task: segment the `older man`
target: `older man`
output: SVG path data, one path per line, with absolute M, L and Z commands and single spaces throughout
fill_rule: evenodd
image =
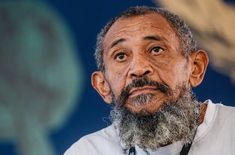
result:
M 83 137 L 66 151 L 65 155 L 122 155 L 127 154 L 146 155 L 184 155 L 188 154 L 193 155 L 231 155 L 235 153 L 235 108 L 224 106 L 220 104 L 214 104 L 209 100 L 202 102 L 197 101 L 192 92 L 192 88 L 197 86 L 202 82 L 208 63 L 208 57 L 206 52 L 198 47 L 192 36 L 190 29 L 179 17 L 164 9 L 153 8 L 149 7 L 132 7 L 120 15 L 109 22 L 99 34 L 97 40 L 96 58 L 98 70 L 92 74 L 92 85 L 97 91 L 107 104 L 114 104 L 111 114 L 112 125 L 99 131 Z

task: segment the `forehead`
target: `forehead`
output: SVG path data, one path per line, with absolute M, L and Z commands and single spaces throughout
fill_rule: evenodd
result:
M 155 13 L 151 13 L 151 14 L 142 15 L 125 18 L 121 18 L 116 21 L 111 27 L 108 31 L 104 38 L 104 42 L 103 43 L 104 49 L 106 49 L 110 47 L 112 43 L 119 39 L 132 40 L 137 40 L 145 37 L 146 36 L 156 35 L 160 37 L 164 40 L 170 43 L 175 44 L 175 46 L 178 46 L 179 42 L 178 38 L 175 32 L 169 23 L 165 18 L 160 15 Z

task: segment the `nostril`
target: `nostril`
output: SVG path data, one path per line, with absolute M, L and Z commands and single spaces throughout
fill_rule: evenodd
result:
M 131 73 L 131 77 L 142 77 L 147 75 L 151 73 L 151 71 L 149 70 L 144 71 L 142 71 L 144 70 L 140 71 L 136 72 L 138 71 Z
M 134 72 L 133 74 L 132 72 L 131 77 L 137 77 L 137 76 Z
M 143 75 L 145 76 L 146 75 L 150 74 L 150 71 L 148 70 L 146 71 L 145 71 Z

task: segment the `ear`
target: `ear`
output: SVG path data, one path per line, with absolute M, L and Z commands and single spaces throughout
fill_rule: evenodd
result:
M 199 50 L 195 52 L 194 52 L 190 55 L 192 62 L 191 74 L 189 80 L 190 83 L 192 87 L 196 87 L 197 86 L 201 83 L 204 78 L 204 77 L 209 60 L 207 53 L 203 50 Z
M 91 77 L 91 82 L 93 87 L 100 95 L 106 103 L 110 104 L 112 101 L 111 91 L 110 87 L 103 74 L 101 71 L 97 71 L 93 73 Z

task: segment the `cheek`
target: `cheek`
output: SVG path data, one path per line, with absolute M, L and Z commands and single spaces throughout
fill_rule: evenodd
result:
M 125 82 L 125 69 L 124 71 L 120 65 L 118 66 L 111 62 L 106 60 L 105 71 L 105 77 L 110 86 L 112 91 L 115 96 L 119 95 L 121 91 L 124 86 Z
M 155 69 L 157 72 L 160 80 L 167 84 L 170 88 L 174 90 L 178 86 L 183 85 L 181 84 L 187 81 L 188 81 L 189 77 L 189 73 L 187 63 L 186 61 L 178 61 L 169 60 L 165 61 L 157 61 L 159 62 L 155 65 L 153 66 L 157 67 Z
M 121 91 L 125 86 L 125 77 L 124 79 L 125 75 L 124 77 L 123 72 L 114 71 L 110 72 L 110 73 L 106 75 L 107 79 L 108 82 L 110 87 L 111 87 L 111 89 L 115 96 L 118 96 L 121 92 Z

